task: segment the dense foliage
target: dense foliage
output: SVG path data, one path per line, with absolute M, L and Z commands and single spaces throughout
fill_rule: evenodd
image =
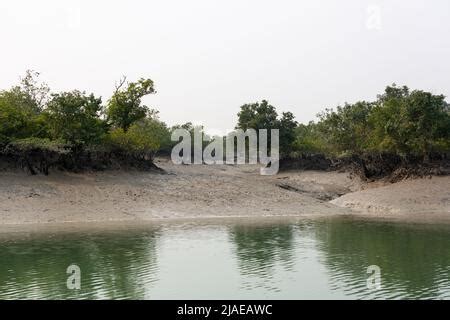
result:
M 18 152 L 30 152 L 38 149 L 41 153 L 54 152 L 61 154 L 81 154 L 86 151 L 120 152 L 127 155 L 144 159 L 151 159 L 159 149 L 170 145 L 170 131 L 165 124 L 158 119 L 157 112 L 142 104 L 142 98 L 149 94 L 154 93 L 153 82 L 149 79 L 141 79 L 136 82 L 127 83 L 123 78 L 105 107 L 100 97 L 76 90 L 69 92 L 51 93 L 47 85 L 38 81 L 39 74 L 29 70 L 19 85 L 7 90 L 0 91 L 0 151 L 4 153 L 14 150 Z
M 238 114 L 238 122 L 236 128 L 246 130 L 251 128 L 256 130 L 263 129 L 279 129 L 280 141 L 280 149 L 281 153 L 288 153 L 291 149 L 295 140 L 295 129 L 298 124 L 294 119 L 294 115 L 290 112 L 283 112 L 280 118 L 275 107 L 269 104 L 265 99 L 260 103 L 246 104 L 241 106 L 241 110 Z
M 127 79 L 123 78 L 118 86 L 117 85 L 115 91 L 108 103 L 107 114 L 109 120 L 113 125 L 126 131 L 137 121 L 150 117 L 155 113 L 155 111 L 142 104 L 142 98 L 150 94 L 154 94 L 155 93 L 153 81 L 149 79 L 141 79 L 134 83 L 130 83 L 126 84 L 126 88 L 123 88 Z
M 347 104 L 343 107 L 339 107 L 335 110 L 328 110 L 320 115 L 320 120 L 317 124 L 319 133 L 318 137 L 326 148 L 332 152 L 339 153 L 385 152 L 403 155 L 412 154 L 426 156 L 433 152 L 445 152 L 450 150 L 450 107 L 443 95 L 435 95 L 429 92 L 418 90 L 410 91 L 407 86 L 399 87 L 393 85 L 387 87 L 384 93 L 378 96 L 377 100 L 373 102 L 358 102 L 354 104 Z
M 376 101 L 371 102 L 363 101 L 339 106 L 335 109 L 327 109 L 318 115 L 318 121 L 307 124 L 296 124 L 293 115 L 289 112 L 283 113 L 281 119 L 278 119 L 276 109 L 264 100 L 260 103 L 243 105 L 238 115 L 238 127 L 243 129 L 250 128 L 280 128 L 280 148 L 285 155 L 293 153 L 320 153 L 334 156 L 373 153 L 389 153 L 399 155 L 416 155 L 423 156 L 425 160 L 432 153 L 446 152 L 450 151 L 450 107 L 443 95 L 435 95 L 429 92 L 418 90 L 411 91 L 405 86 L 398 88 L 395 84 L 386 88 L 384 93 L 378 96 Z
M 0 154 L 39 153 L 46 156 L 65 155 L 77 155 L 71 161 L 85 157 L 87 152 L 117 153 L 122 156 L 138 158 L 146 161 L 152 159 L 159 150 L 168 155 L 176 142 L 171 142 L 171 132 L 177 128 L 183 128 L 193 133 L 195 129 L 202 132 L 205 141 L 209 139 L 202 128 L 188 123 L 170 128 L 158 118 L 158 112 L 143 104 L 143 97 L 155 93 L 153 81 L 149 79 L 141 79 L 136 82 L 127 82 L 124 77 L 116 87 L 107 103 L 103 104 L 101 97 L 76 90 L 68 92 L 52 93 L 47 85 L 38 81 L 39 73 L 28 71 L 19 84 L 7 90 L 0 91 Z M 279 115 L 275 107 L 265 100 L 241 106 L 236 127 L 242 129 L 279 129 L 281 155 L 286 156 L 294 154 L 323 154 L 332 156 L 379 153 L 388 153 L 400 156 L 413 155 L 427 159 L 431 153 L 450 152 L 450 107 L 443 96 L 419 90 L 412 91 L 405 86 L 399 87 L 395 85 L 389 86 L 373 102 L 363 101 L 327 109 L 318 116 L 318 121 L 298 125 L 292 112 L 284 112 Z

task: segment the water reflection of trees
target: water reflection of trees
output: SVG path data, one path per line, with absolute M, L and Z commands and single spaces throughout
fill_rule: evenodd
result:
M 271 279 L 274 268 L 279 265 L 287 270 L 292 269 L 293 259 L 293 240 L 294 234 L 292 225 L 264 225 L 260 226 L 246 225 L 238 225 L 230 228 L 229 233 L 230 238 L 234 246 L 234 252 L 237 259 L 239 271 L 244 276 L 261 278 L 261 282 L 250 281 L 247 285 L 244 279 L 243 286 L 268 286 L 271 284 L 266 281 Z
M 384 223 L 349 221 L 343 220 L 317 224 L 316 231 L 318 246 L 324 255 L 324 262 L 329 272 L 331 284 L 334 289 L 342 289 L 349 294 L 363 298 L 368 297 L 393 298 L 415 298 L 450 297 L 450 229 L 445 227 L 417 226 L 392 223 Z M 368 291 L 366 285 L 368 274 L 366 274 L 368 265 L 377 265 L 381 268 L 382 280 L 382 290 L 374 292 Z
M 4 240 L 0 241 L 0 299 L 25 298 L 90 298 L 94 299 L 111 298 L 134 298 L 138 299 L 148 297 L 148 289 L 156 279 L 157 265 L 155 243 L 157 233 L 154 229 L 145 231 L 111 232 L 104 234 L 69 234 L 54 236 L 42 236 L 26 239 Z M 70 264 L 77 264 L 81 269 L 81 291 L 69 291 L 66 286 L 67 275 L 66 270 Z

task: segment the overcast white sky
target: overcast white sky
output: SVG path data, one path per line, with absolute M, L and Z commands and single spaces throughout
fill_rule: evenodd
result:
M 170 124 L 191 121 L 204 124 L 210 131 L 217 129 L 224 130 L 234 127 L 239 106 L 245 103 L 267 99 L 281 111 L 292 110 L 299 121 L 304 122 L 314 119 L 317 113 L 325 108 L 362 99 L 372 99 L 392 82 L 450 95 L 450 0 L 387 0 L 383 1 L 347 0 L 270 1 L 260 0 L 166 0 L 154 1 L 70 0 L 1 0 L 0 5 L 0 88 L 9 88 L 27 68 L 39 71 L 54 91 L 78 88 L 109 98 L 116 80 L 126 74 L 131 81 L 140 77 L 149 77 L 155 81 L 158 93 L 145 99 L 147 104 L 160 110 L 161 119 Z

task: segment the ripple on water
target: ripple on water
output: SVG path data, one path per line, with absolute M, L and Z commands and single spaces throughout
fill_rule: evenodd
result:
M 108 299 L 181 298 L 206 298 L 314 298 L 395 299 L 450 299 L 450 228 L 430 227 L 342 220 L 308 221 L 297 223 L 277 223 L 260 225 L 238 224 L 187 224 L 116 231 L 79 232 L 42 235 L 27 234 L 10 238 L 3 236 L 0 241 L 0 299 Z M 73 263 L 79 265 L 82 273 L 82 287 L 79 292 L 66 289 L 67 267 Z M 367 289 L 367 268 L 371 265 L 379 265 L 381 272 L 381 290 Z

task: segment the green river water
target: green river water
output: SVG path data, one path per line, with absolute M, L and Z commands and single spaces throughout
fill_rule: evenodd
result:
M 300 220 L 293 222 L 272 221 L 261 223 L 223 222 L 188 222 L 153 224 L 147 226 L 100 229 L 78 229 L 62 231 L 49 230 L 45 232 L 25 231 L 0 233 L 0 299 L 242 299 L 414 299 L 450 299 L 450 226 L 405 224 L 390 222 L 378 222 L 339 218 L 323 220 Z M 67 288 L 67 267 L 73 263 L 80 268 L 80 291 Z M 381 288 L 368 288 L 367 281 L 371 275 L 367 268 L 373 264 L 380 268 Z

